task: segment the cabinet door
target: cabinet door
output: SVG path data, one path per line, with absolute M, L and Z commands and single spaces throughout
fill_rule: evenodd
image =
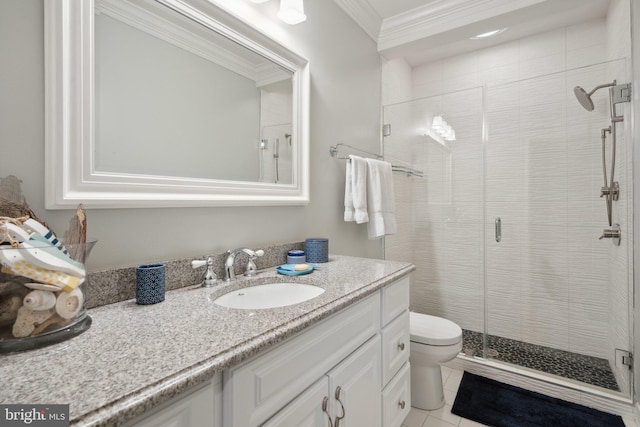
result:
M 262 424 L 347 357 L 380 330 L 380 295 L 376 293 L 339 312 L 255 358 L 225 371 L 223 392 L 224 396 L 223 418 L 225 427 L 255 427 Z
M 333 369 L 329 373 L 329 388 L 332 398 L 332 412 L 334 416 L 334 427 L 380 427 L 382 414 L 381 405 L 381 345 L 380 336 L 376 335 Z
M 328 378 L 325 376 L 318 381 L 286 406 L 272 418 L 265 423 L 262 427 L 325 427 L 329 426 L 329 415 Z
M 219 426 L 220 414 L 215 412 L 221 410 L 221 384 L 220 375 L 217 375 L 212 382 L 209 382 L 168 402 L 160 407 L 141 417 L 126 424 L 127 427 L 213 427 Z

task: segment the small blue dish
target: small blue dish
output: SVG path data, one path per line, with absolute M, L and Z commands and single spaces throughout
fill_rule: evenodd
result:
M 293 268 L 300 264 L 287 264 L 276 267 L 276 271 L 280 274 L 291 276 L 296 276 L 303 275 L 311 273 L 314 269 L 314 265 L 308 265 L 307 270 L 301 270 L 297 271 Z

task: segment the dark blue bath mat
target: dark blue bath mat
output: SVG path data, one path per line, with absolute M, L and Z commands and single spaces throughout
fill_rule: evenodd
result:
M 453 414 L 493 427 L 625 427 L 621 417 L 613 415 L 577 404 L 550 397 L 473 374 L 465 371 L 452 409 Z

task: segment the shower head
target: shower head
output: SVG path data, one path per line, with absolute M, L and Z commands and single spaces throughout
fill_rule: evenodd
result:
M 574 93 L 579 103 L 588 111 L 594 111 L 594 106 L 593 101 L 591 97 L 597 90 L 602 88 L 616 86 L 616 80 L 612 83 L 604 84 L 596 87 L 591 91 L 587 93 L 582 87 L 578 86 L 574 87 Z
M 574 93 L 579 103 L 588 111 L 594 111 L 594 105 L 590 95 L 580 86 L 576 86 L 574 89 Z

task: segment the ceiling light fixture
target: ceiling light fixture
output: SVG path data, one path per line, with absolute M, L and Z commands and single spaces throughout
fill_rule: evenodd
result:
M 277 15 L 282 21 L 288 24 L 293 25 L 300 23 L 306 20 L 306 16 L 304 13 L 304 9 L 303 0 L 280 0 L 280 7 L 279 11 Z
M 475 40 L 479 40 L 495 36 L 500 34 L 507 30 L 506 26 L 505 28 L 490 31 L 476 35 L 472 37 L 470 37 L 470 39 Z
M 251 0 L 251 2 L 259 4 L 262 3 L 264 3 L 270 0 Z

